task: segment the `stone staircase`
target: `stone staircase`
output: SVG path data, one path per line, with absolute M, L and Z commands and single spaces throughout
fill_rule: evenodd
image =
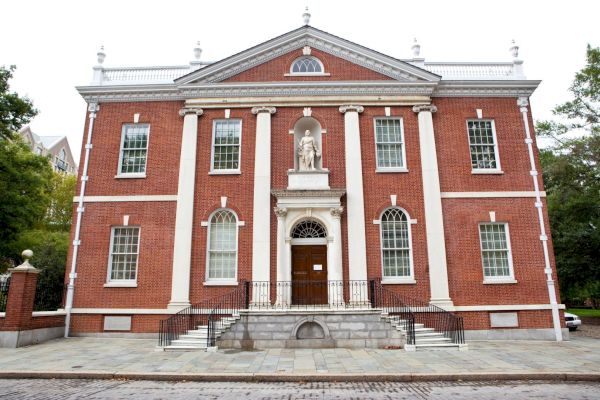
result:
M 179 339 L 173 340 L 170 345 L 163 348 L 166 351 L 180 351 L 203 350 L 208 350 L 208 325 L 202 325 L 193 330 L 188 330 L 186 334 L 179 336 Z M 216 337 L 217 339 L 225 332 L 229 330 L 232 325 L 240 318 L 239 314 L 234 314 L 230 317 L 225 317 L 215 323 Z
M 443 333 L 435 331 L 434 328 L 425 327 L 424 324 L 418 323 L 414 323 L 415 335 L 415 344 L 413 348 L 411 345 L 405 345 L 405 350 L 410 351 L 414 351 L 418 349 L 426 349 L 430 350 L 441 349 L 448 349 L 467 350 L 467 344 L 462 344 L 452 343 L 452 339 L 445 337 Z M 384 312 L 382 314 L 382 318 L 390 323 L 392 327 L 398 330 L 406 337 L 407 333 L 404 329 L 404 323 L 407 321 L 400 319 L 400 316 L 391 316 Z

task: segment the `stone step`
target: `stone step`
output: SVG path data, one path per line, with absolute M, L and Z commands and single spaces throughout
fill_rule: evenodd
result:
M 207 340 L 205 339 L 178 339 L 171 342 L 171 346 L 189 346 L 206 347 L 207 345 Z
M 458 344 L 452 343 L 418 343 L 414 346 L 418 349 L 456 349 L 458 350 L 460 346 Z
M 417 343 L 444 343 L 453 341 L 449 338 L 443 337 L 422 337 L 416 336 L 415 339 Z
M 420 332 L 415 332 L 415 337 L 443 337 L 443 334 L 438 332 L 432 331 L 428 331 L 422 332 L 422 331 Z
M 164 347 L 164 351 L 191 351 L 204 350 L 207 348 L 205 344 L 202 348 L 202 346 L 186 345 L 172 345 Z
M 208 337 L 209 336 L 203 333 L 199 333 L 192 331 L 188 331 L 187 334 L 181 335 L 180 335 L 179 339 L 186 340 L 184 339 L 198 340 L 203 339 L 201 340 L 206 340 Z

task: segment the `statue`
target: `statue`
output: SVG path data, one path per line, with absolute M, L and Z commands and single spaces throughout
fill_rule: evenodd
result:
M 299 142 L 298 150 L 299 162 L 299 170 L 315 170 L 315 159 L 321 156 L 315 140 L 310 134 L 310 130 L 306 130 L 305 135 Z

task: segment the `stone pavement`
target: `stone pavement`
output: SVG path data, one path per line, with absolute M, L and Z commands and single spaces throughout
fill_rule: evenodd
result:
M 330 380 L 337 379 L 390 380 L 452 379 L 550 379 L 555 376 L 559 379 L 586 379 L 600 381 L 600 340 L 579 336 L 568 342 L 516 341 L 471 341 L 468 351 L 445 350 L 406 352 L 402 350 L 362 349 L 276 349 L 251 351 L 221 350 L 214 352 L 170 352 L 156 351 L 156 340 L 81 338 L 58 339 L 38 345 L 14 349 L 0 348 L 0 377 L 72 377 L 222 380 Z

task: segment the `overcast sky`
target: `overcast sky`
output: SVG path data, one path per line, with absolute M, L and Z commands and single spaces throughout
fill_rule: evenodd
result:
M 193 58 L 193 48 L 197 40 L 201 40 L 202 60 L 216 61 L 301 26 L 304 7 L 309 5 L 312 26 L 397 58 L 411 58 L 411 42 L 415 36 L 421 45 L 421 55 L 429 61 L 511 61 L 509 47 L 512 39 L 516 39 L 527 78 L 543 80 L 532 99 L 534 119 L 550 118 L 553 106 L 566 99 L 568 87 L 576 71 L 585 65 L 585 45 L 600 46 L 600 0 L 544 1 L 507 0 L 497 1 L 386 1 L 322 0 L 222 1 L 146 0 L 60 1 L 9 0 L 2 3 L 2 22 L 0 26 L 0 65 L 14 64 L 18 67 L 10 89 L 30 97 L 40 112 L 30 125 L 40 135 L 66 135 L 77 160 L 79 159 L 86 105 L 74 87 L 90 83 L 99 45 L 105 45 L 106 66 L 184 65 Z

